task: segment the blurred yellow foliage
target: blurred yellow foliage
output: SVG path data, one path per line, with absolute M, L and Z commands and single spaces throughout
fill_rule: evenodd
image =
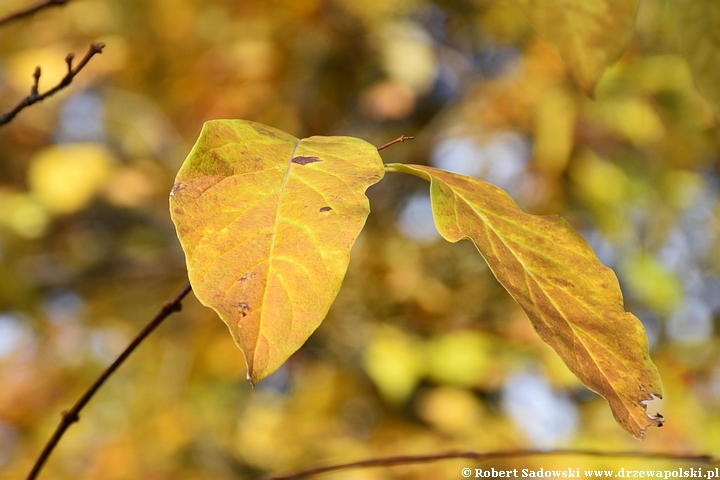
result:
M 419 0 L 146 1 L 75 0 L 1 27 L 0 36 L 0 114 L 30 93 L 35 66 L 42 66 L 41 91 L 54 86 L 66 73 L 65 55 L 74 50 L 78 62 L 91 40 L 108 44 L 66 90 L 24 111 L 0 132 L 0 427 L 0 478 L 24 478 L 58 418 L 122 345 L 103 336 L 106 327 L 132 334 L 186 278 L 186 269 L 167 214 L 167 197 L 180 164 L 206 119 L 243 118 L 269 124 L 296 135 L 353 135 L 379 146 L 404 133 L 417 139 L 381 152 L 386 162 L 432 163 L 446 138 L 468 138 L 484 148 L 469 149 L 467 163 L 506 173 L 512 196 L 531 212 L 563 214 L 619 273 L 626 309 L 639 313 L 652 337 L 651 354 L 661 372 L 666 399 L 649 407 L 669 419 L 640 445 L 620 430 L 602 399 L 584 390 L 555 353 L 543 344 L 520 309 L 502 291 L 471 244 L 419 243 L 397 236 L 398 207 L 420 184 L 392 177 L 370 190 L 372 211 L 338 298 L 324 324 L 278 373 L 252 389 L 245 383 L 243 360 L 223 324 L 193 299 L 141 346 L 92 401 L 51 458 L 40 479 L 148 478 L 246 480 L 321 464 L 413 453 L 538 447 L 507 414 L 503 400 L 509 374 L 533 366 L 578 409 L 579 424 L 570 441 L 549 447 L 713 453 L 720 449 L 720 357 L 717 340 L 720 215 L 717 199 L 719 144 L 717 130 L 718 60 L 716 0 L 641 1 L 633 37 L 611 10 L 592 10 L 611 0 L 518 1 L 546 10 L 565 5 L 562 16 L 597 15 L 598 21 L 549 22 L 550 35 L 537 32 L 513 2 L 494 0 L 427 2 Z M 337 472 L 326 478 L 369 480 L 457 478 L 465 460 L 422 465 Z M 478 466 L 651 468 L 675 464 L 646 460 L 536 457 Z M 601 53 L 629 38 L 626 51 L 601 78 L 592 101 L 573 80 L 589 61 L 602 68 L 616 56 L 585 55 L 567 63 L 568 50 L 584 45 Z M 679 305 L 696 305 L 686 316 L 707 321 L 712 333 L 692 347 L 681 347 L 666 333 Z M 532 161 L 507 148 L 485 149 L 500 131 L 533 146 Z M 1 2 L 1 16 L 34 3 L 28 0 Z
M 96 194 L 104 185 L 110 174 L 111 166 L 116 163 L 114 156 L 104 147 L 98 144 L 88 143 L 52 146 L 39 152 L 33 160 L 28 171 L 28 181 L 32 194 L 44 205 L 47 210 L 56 214 L 70 214 L 86 207 L 92 200 Z
M 275 46 L 270 39 L 256 37 L 239 40 L 226 48 L 227 59 L 231 62 L 239 78 L 246 81 L 262 81 L 271 78 L 275 73 L 279 63 L 278 54 L 275 50 Z
M 23 193 L 11 193 L 0 190 L 0 224 L 10 229 L 16 234 L 22 237 L 29 238 L 37 238 L 42 236 L 46 233 L 50 220 L 47 210 L 33 196 Z
M 104 189 L 104 197 L 111 203 L 120 207 L 136 207 L 146 202 L 156 189 L 150 178 L 139 168 L 123 166 L 120 166 L 112 169 Z
M 717 36 L 717 32 L 720 27 L 720 4 L 713 0 L 678 0 L 672 3 L 681 50 L 693 71 L 694 80 L 697 86 L 712 107 L 716 115 L 720 117 L 720 75 L 717 66 L 720 61 L 720 41 Z
M 405 118 L 411 114 L 415 104 L 415 94 L 406 84 L 396 81 L 382 81 L 374 84 L 364 92 L 361 100 L 361 104 L 366 115 L 371 119 L 376 121 L 391 120 L 399 120 Z
M 628 180 L 622 169 L 610 162 L 601 158 L 592 151 L 586 150 L 579 155 L 574 161 L 569 174 L 578 187 L 578 193 L 591 202 L 598 202 L 602 204 L 609 205 L 621 202 L 627 199 L 628 185 Z
M 534 150 L 534 161 L 540 170 L 552 176 L 560 175 L 567 165 L 574 143 L 574 134 L 577 111 L 576 101 L 570 92 L 563 88 L 556 88 L 546 93 L 535 107 L 534 128 L 535 145 Z
M 281 410 L 277 409 L 275 405 L 271 403 L 262 405 L 258 404 L 253 406 L 251 411 L 244 416 L 245 420 L 238 429 L 237 448 L 243 459 L 250 464 L 268 469 L 278 462 L 278 453 L 283 454 L 282 450 L 278 449 L 278 440 L 283 427 Z
M 419 26 L 410 22 L 387 22 L 377 33 L 377 39 L 378 47 L 382 53 L 384 67 L 390 78 L 405 85 L 417 94 L 425 94 L 433 85 L 437 72 L 437 60 L 431 37 Z
M 680 55 L 672 54 L 664 55 L 649 55 L 635 59 L 630 65 L 619 65 L 608 73 L 610 77 L 615 70 L 626 71 L 627 76 L 648 92 L 655 93 L 668 90 L 691 91 L 695 89 L 691 72 L 685 60 Z
M 626 277 L 629 291 L 652 308 L 666 314 L 679 305 L 683 298 L 682 287 L 676 275 L 664 268 L 654 256 L 647 252 L 637 252 L 626 259 L 622 267 Z
M 580 85 L 591 96 L 599 79 L 607 67 L 620 56 L 633 31 L 639 0 L 513 0 L 541 36 L 557 47 Z
M 492 347 L 492 341 L 481 333 L 472 331 L 458 331 L 436 336 L 427 345 L 427 364 L 430 377 L 442 383 L 463 387 L 471 387 L 484 383 L 484 378 L 490 378 L 494 375 L 492 358 L 493 354 Z
M 660 186 L 663 197 L 670 205 L 678 209 L 688 208 L 696 199 L 705 186 L 705 182 L 700 174 L 683 170 L 667 170 L 663 175 Z
M 8 62 L 8 81 L 16 92 L 28 92 L 33 80 L 32 75 L 36 67 L 40 65 L 42 75 L 40 81 L 40 90 L 46 90 L 60 82 L 67 72 L 67 65 L 64 60 L 69 51 L 67 45 L 56 44 L 41 48 L 23 50 L 15 54 Z
M 479 23 L 482 28 L 496 41 L 503 44 L 513 44 L 527 32 L 528 28 L 525 19 L 520 15 L 518 15 L 517 7 L 510 2 L 490 2 L 480 18 Z
M 609 130 L 614 131 L 623 136 L 632 142 L 639 145 L 647 143 L 655 142 L 661 139 L 665 131 L 662 122 L 653 108 L 648 102 L 638 97 L 628 97 L 624 98 L 598 99 L 596 106 L 598 110 L 597 117 Z
M 364 356 L 364 363 L 366 371 L 386 399 L 394 403 L 400 403 L 406 400 L 413 391 L 425 371 L 423 348 L 421 341 L 397 328 L 388 325 L 378 328 L 367 346 Z
M 452 435 L 460 435 L 470 432 L 483 422 L 487 414 L 479 400 L 468 390 L 451 387 L 440 387 L 426 391 L 418 401 L 418 412 L 421 417 L 440 431 Z

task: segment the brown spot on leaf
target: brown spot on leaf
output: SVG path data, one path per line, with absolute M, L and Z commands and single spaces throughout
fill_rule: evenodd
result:
M 293 158 L 292 158 L 291 162 L 294 163 L 301 165 L 305 165 L 307 164 L 321 161 L 318 157 L 310 156 L 297 156 Z
M 276 129 L 252 122 L 247 122 L 250 127 L 252 128 L 262 136 L 267 136 L 275 138 L 282 138 Z
M 323 206 L 325 207 L 321 207 L 319 211 L 322 212 L 327 212 L 332 210 L 332 208 L 328 206 Z
M 243 317 L 247 316 L 247 315 L 251 309 L 249 305 L 245 302 L 239 302 L 237 305 L 240 311 L 240 315 Z
M 250 278 L 256 275 L 252 272 L 247 272 L 249 273 L 245 273 L 239 280 L 240 282 L 244 282 L 248 280 Z

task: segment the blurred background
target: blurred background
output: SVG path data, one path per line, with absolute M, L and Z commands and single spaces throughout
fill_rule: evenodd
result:
M 434 230 L 426 182 L 394 173 L 368 191 L 373 212 L 355 247 L 343 289 L 324 324 L 280 370 L 253 390 L 245 380 L 244 360 L 223 323 L 190 295 L 182 312 L 169 318 L 103 387 L 59 445 L 40 477 L 46 479 L 250 479 L 317 465 L 399 454 L 428 454 L 457 449 L 483 451 L 522 448 L 580 448 L 720 454 L 720 363 L 717 324 L 720 314 L 718 124 L 678 51 L 672 15 L 665 0 L 642 0 L 629 49 L 601 81 L 593 101 L 580 91 L 554 48 L 540 39 L 508 2 L 496 0 L 257 0 L 76 0 L 0 28 L 0 113 L 9 110 L 30 91 L 34 66 L 42 66 L 41 92 L 56 84 L 65 72 L 68 51 L 80 58 L 93 40 L 108 44 L 63 92 L 25 110 L 0 130 L 0 478 L 24 478 L 60 416 L 185 281 L 184 259 L 168 213 L 168 196 L 175 174 L 207 119 L 240 118 L 264 123 L 297 135 L 353 135 L 380 146 L 404 133 L 417 139 L 381 152 L 385 161 L 427 164 L 484 179 L 505 189 L 527 212 L 563 214 L 621 279 L 626 307 L 642 320 L 664 383 L 665 399 L 648 407 L 666 416 L 665 428 L 649 430 L 645 442 L 636 441 L 616 425 L 604 400 L 583 387 L 533 331 L 525 315 L 497 283 L 471 243 L 446 244 Z M 324 475 L 328 479 L 459 479 L 461 467 L 532 468 L 666 468 L 672 462 L 554 457 L 497 462 L 454 461 Z M 0 17 L 30 4 L 24 0 L 2 0 Z

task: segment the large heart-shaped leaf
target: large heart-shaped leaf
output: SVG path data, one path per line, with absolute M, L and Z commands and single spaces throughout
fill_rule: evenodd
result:
M 345 137 L 314 137 L 300 140 L 279 130 L 248 121 L 218 120 L 206 123 L 197 142 L 179 172 L 170 197 L 171 214 L 186 257 L 190 281 L 198 300 L 215 310 L 226 323 L 246 359 L 249 380 L 254 383 L 269 375 L 303 344 L 324 318 L 339 290 L 347 268 L 351 249 L 369 214 L 369 202 L 364 193 L 367 187 L 379 181 L 384 173 L 382 161 L 375 147 L 360 139 Z
M 431 200 L 436 226 L 443 237 L 452 243 L 467 238 L 475 244 L 496 277 L 525 311 L 539 336 L 557 352 L 571 370 L 584 384 L 607 400 L 617 422 L 632 435 L 642 439 L 647 426 L 662 424 L 662 416 L 648 416 L 644 403 L 662 394 L 661 381 L 657 370 L 649 357 L 647 340 L 641 322 L 630 313 L 624 311 L 621 291 L 614 273 L 600 262 L 590 247 L 565 220 L 557 216 L 534 216 L 522 212 L 508 195 L 497 187 L 476 179 L 424 166 L 391 164 L 387 168 L 419 176 L 431 182 Z
M 556 47 L 567 64 L 580 85 L 588 94 L 592 94 L 601 75 L 622 53 L 633 31 L 639 0 L 513 0 L 526 17 L 538 34 Z

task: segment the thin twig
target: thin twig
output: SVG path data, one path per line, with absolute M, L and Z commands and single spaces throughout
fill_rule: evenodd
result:
M 377 147 L 377 150 L 380 151 L 393 145 L 397 143 L 401 143 L 409 140 L 413 140 L 415 138 L 412 136 L 407 136 L 401 135 L 400 137 L 394 140 L 379 147 Z
M 266 480 L 292 480 L 334 471 L 352 469 L 383 467 L 427 463 L 450 459 L 470 459 L 479 461 L 535 456 L 556 456 L 560 455 L 575 456 L 609 457 L 616 458 L 626 457 L 643 458 L 657 460 L 671 460 L 703 463 L 707 464 L 712 463 L 717 459 L 709 455 L 689 455 L 632 451 L 622 452 L 613 452 L 586 450 L 514 450 L 483 453 L 479 452 L 468 452 L 458 451 L 429 455 L 417 455 L 397 456 L 372 459 L 361 461 L 313 468 L 285 475 L 270 477 Z
M 70 0 L 45 0 L 39 2 L 36 4 L 8 15 L 0 19 L 0 25 L 25 17 L 30 16 L 39 11 L 46 8 L 54 6 L 61 6 L 66 4 Z
M 43 100 L 71 84 L 74 78 L 86 65 L 93 56 L 101 53 L 106 44 L 101 42 L 91 44 L 86 54 L 77 65 L 73 68 L 74 53 L 69 53 L 65 59 L 68 68 L 68 72 L 56 86 L 41 94 L 39 92 L 39 81 L 41 74 L 41 68 L 37 66 L 33 74 L 34 82 L 31 88 L 31 93 L 21 101 L 11 110 L 4 114 L 0 115 L 0 126 L 8 123 L 22 110 L 27 107 Z
M 95 381 L 77 401 L 70 410 L 62 412 L 60 423 L 51 437 L 28 475 L 26 480 L 32 480 L 36 478 L 45 463 L 67 429 L 74 423 L 79 421 L 79 413 L 104 383 L 147 336 L 169 316 L 174 312 L 179 312 L 182 307 L 181 301 L 191 290 L 191 283 L 186 283 L 178 293 L 171 299 L 163 303 L 162 307 L 156 316 L 145 326 L 125 349 L 116 359 Z

